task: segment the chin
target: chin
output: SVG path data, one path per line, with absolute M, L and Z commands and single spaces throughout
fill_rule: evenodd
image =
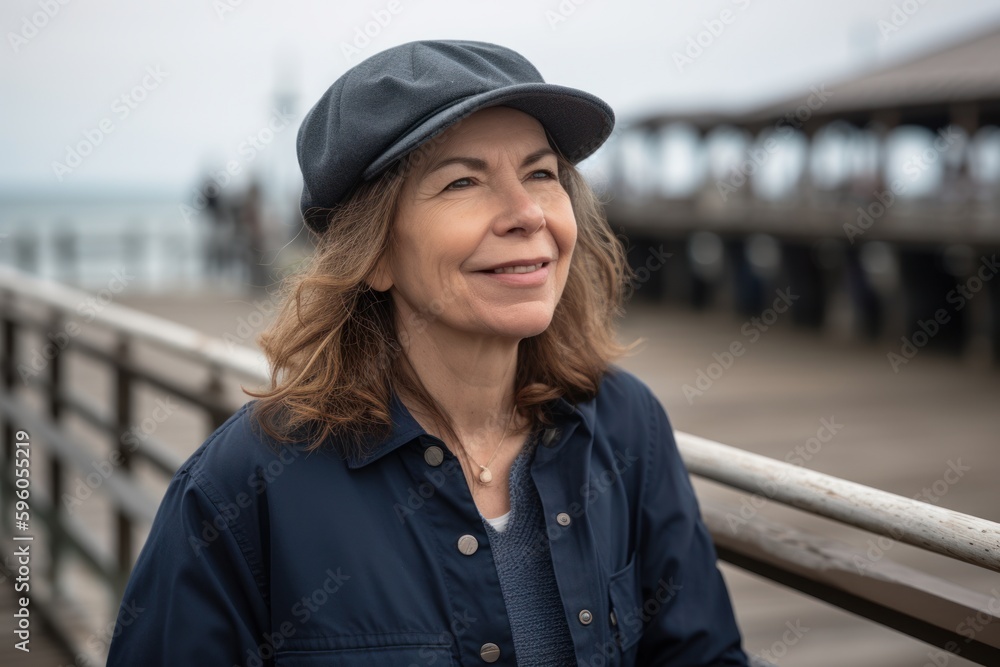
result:
M 536 336 L 545 331 L 552 322 L 553 308 L 538 306 L 531 308 L 510 307 L 505 310 L 500 317 L 495 315 L 485 320 L 492 332 L 508 337 L 520 339 Z

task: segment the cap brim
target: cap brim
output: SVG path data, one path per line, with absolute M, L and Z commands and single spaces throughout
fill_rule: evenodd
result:
M 383 152 L 363 173 L 363 179 L 368 180 L 376 176 L 444 130 L 456 124 L 469 115 L 481 109 L 494 106 L 508 106 L 532 115 L 541 123 L 564 156 L 575 164 L 595 152 L 611 134 L 614 124 L 614 114 L 610 107 L 599 98 L 576 89 L 546 83 L 529 83 L 510 86 L 473 96 L 432 115 L 420 122 Z

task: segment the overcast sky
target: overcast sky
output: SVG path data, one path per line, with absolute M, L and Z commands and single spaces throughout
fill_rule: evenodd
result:
M 271 146 L 268 160 L 294 164 L 291 141 L 302 113 L 347 67 L 380 50 L 415 39 L 458 38 L 497 42 L 524 53 L 550 82 L 582 88 L 609 101 L 622 122 L 653 110 L 726 109 L 757 106 L 929 48 L 1000 22 L 1000 0 L 839 0 L 719 0 L 678 2 L 575 0 L 453 2 L 449 0 L 362 0 L 348 3 L 313 0 L 177 0 L 153 3 L 116 0 L 5 0 L 0 7 L 0 24 L 5 35 L 0 58 L 0 190 L 44 189 L 53 192 L 118 189 L 173 191 L 190 185 L 201 167 L 233 159 L 248 160 L 247 135 L 258 135 L 271 119 L 275 91 L 281 87 L 297 95 L 297 117 Z M 73 167 L 66 148 L 89 142 L 97 145 Z M 702 34 L 703 51 L 686 53 L 690 40 Z

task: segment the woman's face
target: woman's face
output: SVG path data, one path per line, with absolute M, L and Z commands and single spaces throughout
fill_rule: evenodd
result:
M 474 113 L 446 131 L 424 153 L 405 181 L 393 230 L 393 242 L 372 285 L 380 291 L 391 288 L 402 328 L 411 335 L 428 332 L 521 339 L 539 334 L 547 328 L 565 285 L 578 230 L 568 195 L 558 180 L 558 163 L 540 123 L 530 115 L 508 107 L 491 107 Z

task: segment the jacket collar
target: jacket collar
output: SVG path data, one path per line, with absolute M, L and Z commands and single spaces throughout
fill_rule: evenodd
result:
M 395 450 L 399 447 L 419 437 L 427 434 L 423 428 L 415 419 L 399 398 L 396 392 L 392 392 L 389 407 L 392 422 L 390 434 L 383 441 L 374 435 L 364 438 L 364 453 L 363 457 L 352 451 L 347 458 L 348 468 L 355 469 L 364 466 Z
M 394 391 L 391 396 L 389 408 L 392 421 L 391 430 L 387 438 L 381 440 L 373 435 L 364 441 L 366 454 L 359 456 L 355 453 L 349 454 L 346 460 L 350 469 L 363 467 L 375 461 L 417 438 L 429 435 L 415 419 Z M 574 405 L 562 397 L 550 402 L 550 412 L 554 421 L 553 428 L 560 428 L 572 420 L 579 418 L 592 434 L 594 430 L 595 408 L 593 399 L 582 404 Z M 557 438 L 553 448 L 559 448 L 565 439 Z

